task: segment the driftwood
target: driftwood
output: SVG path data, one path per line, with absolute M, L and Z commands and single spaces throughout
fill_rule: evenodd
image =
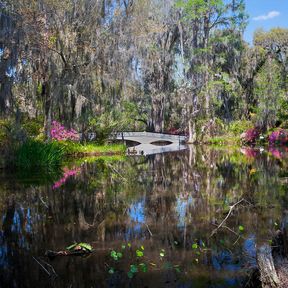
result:
M 57 251 L 47 250 L 44 255 L 50 258 L 54 258 L 58 256 L 85 256 L 90 254 L 94 251 L 82 250 L 76 250 L 70 251 L 66 250 L 62 251 Z
M 230 207 L 229 211 L 225 218 L 222 221 L 212 232 L 210 236 L 211 238 L 218 230 L 219 229 L 220 229 L 229 217 L 231 214 L 234 208 L 238 205 L 244 201 L 247 201 L 244 199 L 242 199 L 240 200 L 231 206 Z
M 280 283 L 280 281 L 278 277 L 275 269 L 274 262 L 272 255 L 272 250 L 269 244 L 264 244 L 257 248 L 257 262 L 260 275 L 260 279 L 262 288 L 275 288 L 279 287 Z

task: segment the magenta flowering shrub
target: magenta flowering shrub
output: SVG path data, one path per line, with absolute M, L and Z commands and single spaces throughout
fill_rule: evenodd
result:
M 273 145 L 278 144 L 287 144 L 288 142 L 288 131 L 284 129 L 277 129 L 277 130 L 272 132 L 269 136 L 269 144 Z
M 62 125 L 58 122 L 56 121 L 52 121 L 51 131 L 51 137 L 53 140 L 62 141 L 67 140 L 74 141 L 78 141 L 80 138 L 78 132 L 73 129 L 68 130 Z
M 259 139 L 260 135 L 260 130 L 257 128 L 251 128 L 246 131 L 246 132 L 241 135 L 242 140 L 246 143 L 249 144 L 255 144 L 257 139 Z
M 69 170 L 68 168 L 64 168 L 64 173 L 62 178 L 53 184 L 52 189 L 54 190 L 60 187 L 65 184 L 65 183 L 69 177 L 78 175 L 80 173 L 81 169 L 79 168 L 71 169 Z

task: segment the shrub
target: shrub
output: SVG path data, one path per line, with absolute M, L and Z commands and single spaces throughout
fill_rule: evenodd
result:
M 78 133 L 73 129 L 67 129 L 57 121 L 53 121 L 50 133 L 51 131 L 51 136 L 52 140 L 63 141 L 69 140 L 72 141 L 78 141 L 80 138 Z
M 25 119 L 23 122 L 22 126 L 23 128 L 26 132 L 28 137 L 34 137 L 38 136 L 41 132 L 42 126 L 43 128 L 43 124 L 44 120 L 39 117 L 40 118 L 30 119 Z
M 241 135 L 242 140 L 247 144 L 255 144 L 258 139 L 259 139 L 260 135 L 260 128 L 259 130 L 256 126 L 255 128 L 251 128 L 246 131 L 246 132 Z
M 228 129 L 228 132 L 230 132 L 237 136 L 241 135 L 244 132 L 253 127 L 253 125 L 250 121 L 244 120 L 237 120 L 239 121 L 235 121 L 231 122 L 231 123 Z
M 269 135 L 269 142 L 271 145 L 280 144 L 287 144 L 288 142 L 288 131 L 284 129 L 278 129 L 274 131 Z

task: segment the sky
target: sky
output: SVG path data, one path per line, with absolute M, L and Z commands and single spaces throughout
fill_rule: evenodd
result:
M 253 42 L 253 34 L 256 29 L 262 28 L 267 31 L 274 27 L 281 27 L 288 28 L 288 0 L 246 0 L 246 9 L 250 17 L 248 26 L 244 35 L 244 39 L 248 42 L 252 44 Z

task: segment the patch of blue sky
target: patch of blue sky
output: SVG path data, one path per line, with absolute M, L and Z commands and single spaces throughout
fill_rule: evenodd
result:
M 178 196 L 176 204 L 176 209 L 178 217 L 178 222 L 177 227 L 182 228 L 185 226 L 187 210 L 189 206 L 193 203 L 193 199 L 190 195 L 187 199 L 182 197 Z
M 129 212 L 128 214 L 132 224 L 127 230 L 126 233 L 125 238 L 126 242 L 136 238 L 136 236 L 142 235 L 143 229 L 143 223 L 144 225 L 146 220 L 145 215 L 145 198 L 141 199 L 141 200 L 130 205 Z
M 268 31 L 273 28 L 276 27 L 288 28 L 288 23 L 287 19 L 288 11 L 288 0 L 246 0 L 246 9 L 250 17 L 248 25 L 246 30 L 244 34 L 244 38 L 248 43 L 253 44 L 253 36 L 254 32 L 258 29 L 262 29 Z
M 31 212 L 30 208 L 28 208 L 26 214 L 26 222 L 25 229 L 27 233 L 32 233 L 32 221 Z
M 132 221 L 139 223 L 145 223 L 145 199 L 144 197 L 141 201 L 134 203 L 130 206 L 129 212 L 129 216 Z

